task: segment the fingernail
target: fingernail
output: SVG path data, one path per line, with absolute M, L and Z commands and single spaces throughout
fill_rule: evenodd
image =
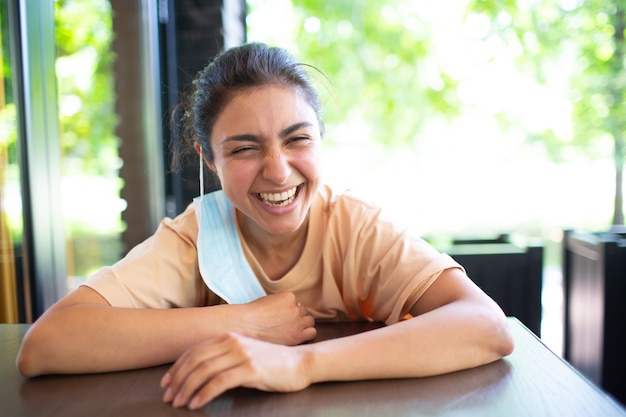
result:
M 162 388 L 164 388 L 169 385 L 170 381 L 171 381 L 171 377 L 169 373 L 166 373 L 162 378 L 160 382 L 161 389 Z
M 188 405 L 188 407 L 190 410 L 194 410 L 200 407 L 200 400 L 198 397 L 194 397 Z
M 164 402 L 168 402 L 172 401 L 173 394 L 171 389 L 169 387 L 165 392 L 163 396 L 163 400 Z
M 179 394 L 177 394 L 172 403 L 174 407 L 179 408 L 177 407 L 181 407 L 185 404 L 184 403 L 182 400 L 182 396 L 179 392 Z

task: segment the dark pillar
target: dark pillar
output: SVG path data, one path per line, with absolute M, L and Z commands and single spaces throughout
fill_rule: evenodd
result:
M 161 13 L 162 35 L 161 41 L 162 49 L 163 99 L 166 122 L 172 110 L 179 102 L 179 93 L 188 86 L 195 76 L 208 62 L 214 56 L 226 48 L 246 42 L 245 19 L 246 11 L 245 0 L 169 0 L 167 13 Z M 191 158 L 180 172 L 166 172 L 166 182 L 167 210 L 170 217 L 183 211 L 193 198 L 199 194 L 199 171 L 197 158 Z M 166 167 L 170 167 L 171 157 L 170 147 L 177 144 L 172 142 L 177 139 L 171 126 L 166 123 L 164 128 Z M 207 181 L 205 185 L 205 193 L 217 188 L 217 184 Z

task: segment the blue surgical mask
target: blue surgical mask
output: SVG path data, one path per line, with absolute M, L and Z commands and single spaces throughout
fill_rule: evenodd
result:
M 244 304 L 255 300 L 266 295 L 265 291 L 252 270 L 246 258 L 238 235 L 234 208 L 222 190 L 203 195 L 203 183 L 201 179 L 201 195 L 194 199 L 198 229 L 197 249 L 200 273 L 207 286 L 216 294 L 230 304 Z M 201 166 L 203 165 L 201 152 L 200 154 Z

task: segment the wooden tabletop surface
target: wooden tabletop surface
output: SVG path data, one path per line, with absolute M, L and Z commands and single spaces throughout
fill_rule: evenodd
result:
M 547 348 L 515 318 L 509 318 L 516 344 L 515 352 L 505 359 L 477 368 L 434 377 L 350 382 L 320 383 L 296 393 L 270 393 L 241 388 L 228 391 L 200 410 L 175 409 L 161 401 L 162 392 L 158 383 L 167 366 L 130 371 L 91 375 L 49 376 L 28 379 L 20 376 L 15 367 L 16 352 L 28 325 L 0 325 L 0 417 L 81 416 L 151 417 L 208 415 L 213 416 L 352 416 L 356 417 L 383 416 L 574 416 L 626 416 L 626 410 Z M 373 329 L 377 324 L 358 323 L 324 324 L 318 326 L 318 340 L 333 338 Z

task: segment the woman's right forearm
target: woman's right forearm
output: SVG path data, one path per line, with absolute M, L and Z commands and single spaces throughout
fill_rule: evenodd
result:
M 316 334 L 314 319 L 298 301 L 293 293 L 272 294 L 247 304 L 237 305 L 224 304 L 206 307 L 163 309 L 120 308 L 110 306 L 107 301 L 95 291 L 87 287 L 81 287 L 47 310 L 25 336 L 18 357 L 18 369 L 26 376 L 55 373 L 80 373 L 113 371 L 140 368 L 173 362 L 192 345 L 228 332 L 233 332 L 257 339 L 281 344 L 294 345 L 314 338 Z
M 237 327 L 235 310 L 240 306 L 221 305 L 210 307 L 186 308 L 160 310 L 146 309 L 115 308 L 103 303 L 80 303 L 54 306 L 34 324 L 26 335 L 18 356 L 18 367 L 25 376 L 55 373 L 79 373 L 112 371 L 152 366 L 172 362 L 191 345 Z

